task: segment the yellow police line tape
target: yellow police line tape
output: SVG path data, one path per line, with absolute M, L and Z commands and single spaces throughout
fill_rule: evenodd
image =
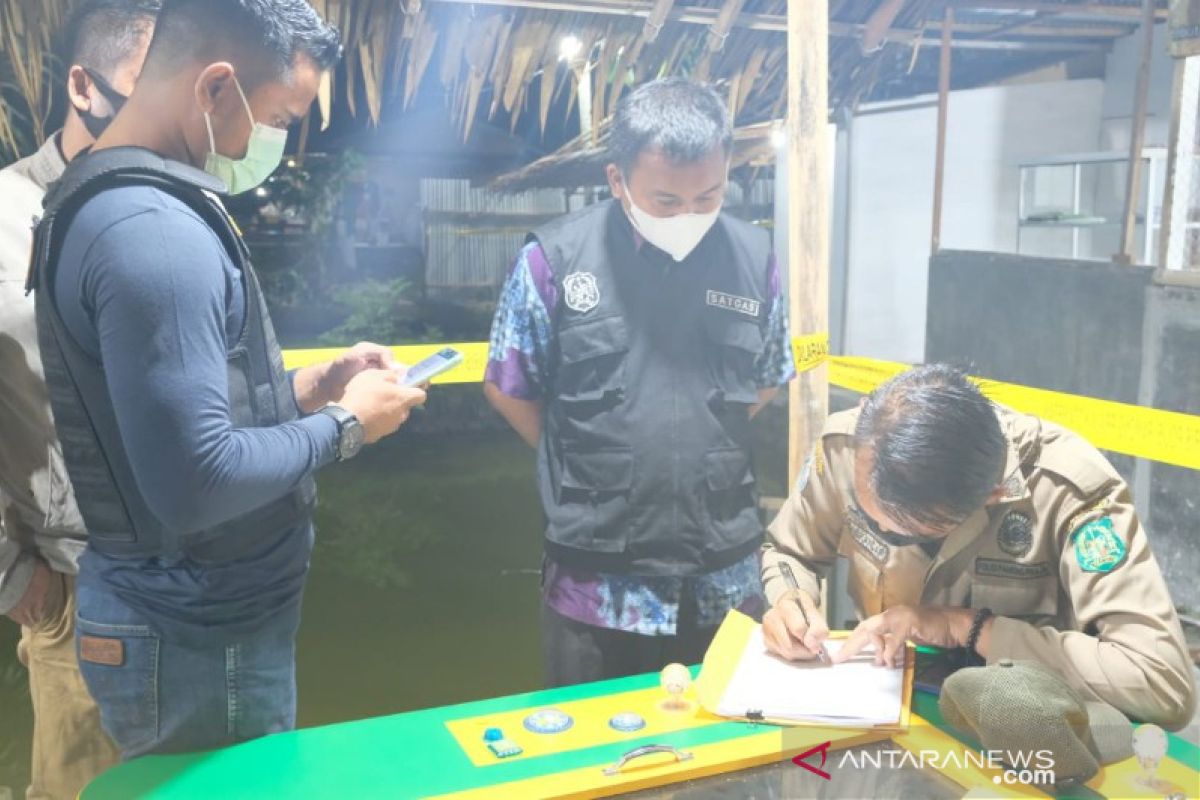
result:
M 975 378 L 985 394 L 997 402 L 1060 424 L 1080 434 L 1100 449 L 1200 471 L 1200 416 L 1168 411 L 985 379 Z M 795 337 L 792 343 L 797 367 L 801 372 L 829 363 L 829 383 L 855 392 L 868 393 L 885 381 L 908 368 L 908 364 L 858 357 L 829 355 L 827 333 Z M 403 363 L 414 364 L 449 345 L 464 355 L 464 364 L 434 380 L 441 385 L 482 382 L 487 362 L 488 342 L 405 345 L 392 347 L 395 358 Z M 285 364 L 290 369 L 316 364 L 336 357 L 344 347 L 284 351 Z

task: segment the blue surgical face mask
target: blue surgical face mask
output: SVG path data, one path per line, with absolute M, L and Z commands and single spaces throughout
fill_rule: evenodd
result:
M 252 126 L 245 157 L 235 160 L 216 152 L 210 113 L 204 112 L 210 147 L 204 166 L 205 171 L 223 181 L 228 187 L 229 193 L 235 195 L 254 189 L 263 183 L 278 166 L 282 159 L 287 139 L 287 129 L 276 128 L 255 121 L 242 87 L 235 76 L 234 82 Z

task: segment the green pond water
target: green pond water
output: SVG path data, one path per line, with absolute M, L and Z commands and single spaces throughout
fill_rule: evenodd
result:
M 321 503 L 317 513 L 317 539 L 298 644 L 299 726 L 307 727 L 531 690 L 542 686 L 538 639 L 539 573 L 541 558 L 541 516 L 533 483 L 533 452 L 509 432 L 415 435 L 402 432 L 347 463 L 328 468 L 319 475 Z M 15 659 L 18 627 L 0 618 L 0 787 L 11 787 L 14 798 L 21 798 L 28 778 L 30 719 L 26 674 Z M 780 493 L 784 466 L 783 408 L 766 411 L 767 424 L 758 424 L 760 484 L 766 494 Z

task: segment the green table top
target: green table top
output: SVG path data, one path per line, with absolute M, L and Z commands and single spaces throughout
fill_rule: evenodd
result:
M 444 724 L 450 720 L 549 705 L 656 686 L 660 676 L 649 674 L 435 708 L 278 734 L 209 753 L 145 757 L 117 766 L 95 780 L 81 795 L 82 800 L 126 800 L 132 797 L 161 799 L 207 797 L 234 800 L 238 798 L 418 797 L 461 791 L 615 761 L 632 747 L 652 742 L 688 748 L 760 733 L 762 726 L 732 721 L 640 739 L 630 739 L 558 754 L 498 763 L 482 768 L 473 766 Z M 1200 771 L 1200 748 L 1172 735 L 1168 756 Z M 934 695 L 914 691 L 913 711 L 945 730 Z M 958 736 L 971 747 L 976 744 Z

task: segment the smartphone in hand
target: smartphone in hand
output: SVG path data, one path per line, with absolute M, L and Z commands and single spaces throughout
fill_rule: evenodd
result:
M 410 367 L 401 385 L 408 387 L 420 386 L 427 383 L 435 377 L 448 371 L 460 365 L 463 361 L 463 357 L 460 352 L 452 348 L 446 348 Z

